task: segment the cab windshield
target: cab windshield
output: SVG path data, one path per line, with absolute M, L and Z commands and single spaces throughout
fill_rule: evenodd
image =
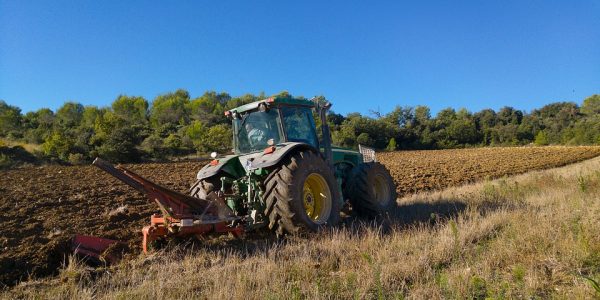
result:
M 263 112 L 259 111 L 255 111 L 245 115 L 240 119 L 233 120 L 234 130 L 234 135 L 235 151 L 238 153 L 247 153 L 265 149 L 269 146 L 269 139 L 273 140 L 272 144 L 274 145 L 280 143 L 283 139 L 283 135 L 279 126 L 279 113 L 277 109 L 272 109 Z
M 285 142 L 299 142 L 308 144 L 318 149 L 319 145 L 312 113 L 310 108 L 297 106 L 283 106 L 279 108 L 275 107 L 264 111 L 252 111 L 233 121 L 234 133 L 234 145 L 236 153 L 248 153 L 262 150 L 272 145 L 276 145 Z

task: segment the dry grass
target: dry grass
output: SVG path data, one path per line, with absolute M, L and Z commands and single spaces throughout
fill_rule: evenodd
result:
M 0 296 L 7 298 L 102 298 L 133 299 L 176 298 L 244 299 L 385 298 L 589 298 L 600 297 L 600 292 L 595 290 L 592 281 L 600 278 L 600 157 L 584 162 L 552 170 L 531 172 L 522 175 L 429 193 L 410 196 L 399 200 L 400 207 L 382 224 L 347 224 L 340 228 L 309 239 L 293 238 L 286 241 L 250 240 L 241 242 L 227 239 L 201 246 L 182 248 L 130 259 L 113 268 L 93 270 L 73 260 L 61 272 L 57 279 L 25 282 Z
M 41 145 L 39 144 L 34 144 L 16 141 L 13 141 L 4 139 L 0 139 L 0 146 L 6 146 L 10 147 L 19 146 L 23 147 L 27 152 L 32 153 L 39 151 L 41 151 Z

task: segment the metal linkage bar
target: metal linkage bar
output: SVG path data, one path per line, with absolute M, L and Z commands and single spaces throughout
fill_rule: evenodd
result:
M 237 236 L 241 235 L 244 231 L 244 227 L 239 224 L 235 226 L 233 221 L 239 219 L 233 212 L 214 192 L 209 194 L 207 199 L 201 199 L 179 193 L 158 185 L 121 166 L 115 166 L 97 157 L 92 164 L 139 191 L 145 193 L 150 200 L 157 203 L 163 215 L 151 215 L 151 224 L 142 229 L 143 238 L 142 247 L 145 254 L 148 250 L 148 245 L 155 240 L 172 236 L 197 236 L 209 233 L 232 233 Z M 104 240 L 91 237 L 91 239 L 78 238 L 80 245 L 85 246 L 80 252 L 90 249 L 95 251 L 88 251 L 90 255 L 103 251 L 98 245 L 105 246 Z
M 145 193 L 149 199 L 155 201 L 159 206 L 164 214 L 169 217 L 177 219 L 193 218 L 195 215 L 204 214 L 217 218 L 219 215 L 219 210 L 217 206 L 212 204 L 212 201 L 197 198 L 185 195 L 160 186 L 153 182 L 121 166 L 115 166 L 97 157 L 92 164 L 139 191 Z

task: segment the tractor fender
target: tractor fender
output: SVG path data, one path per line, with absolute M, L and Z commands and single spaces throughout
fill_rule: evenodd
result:
M 245 171 L 240 163 L 238 155 L 229 155 L 212 161 L 208 164 L 203 167 L 197 174 L 197 179 L 199 180 L 208 178 L 217 175 L 221 171 L 234 178 L 238 178 L 244 175 Z
M 206 165 L 197 173 L 197 179 L 200 180 L 208 178 L 216 175 L 222 171 L 224 175 L 228 175 L 233 178 L 239 178 L 245 175 L 246 171 L 250 169 L 254 169 L 270 167 L 277 164 L 290 153 L 299 150 L 310 150 L 319 153 L 317 149 L 305 143 L 295 142 L 288 142 L 286 143 L 278 144 L 273 151 L 263 151 L 242 155 L 230 155 L 217 159 Z
M 289 154 L 299 150 L 310 150 L 319 153 L 317 149 L 310 145 L 305 143 L 297 142 L 289 142 L 276 145 L 274 151 L 264 151 L 240 157 L 240 163 L 246 168 L 254 169 L 271 167 L 277 164 Z M 248 163 L 249 160 L 252 163 Z

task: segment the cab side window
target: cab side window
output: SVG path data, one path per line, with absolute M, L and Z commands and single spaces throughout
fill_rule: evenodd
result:
M 310 109 L 299 107 L 283 107 L 281 110 L 288 141 L 297 142 L 301 142 L 309 144 L 317 149 L 318 145 L 314 122 Z

